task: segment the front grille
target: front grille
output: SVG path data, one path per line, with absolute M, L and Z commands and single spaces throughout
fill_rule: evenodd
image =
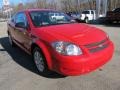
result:
M 108 47 L 109 45 L 109 40 L 107 39 L 105 39 L 99 42 L 94 43 L 86 45 L 84 46 L 90 51 L 88 52 L 94 53 L 102 50 Z

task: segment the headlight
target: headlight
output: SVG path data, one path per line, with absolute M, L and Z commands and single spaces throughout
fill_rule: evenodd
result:
M 68 56 L 73 55 L 81 55 L 82 53 L 82 51 L 78 46 L 71 43 L 60 41 L 58 42 L 56 42 L 52 43 L 52 47 L 59 53 L 63 54 L 64 55 L 70 55 Z

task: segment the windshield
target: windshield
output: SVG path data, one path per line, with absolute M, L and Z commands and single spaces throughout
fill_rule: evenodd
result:
M 29 13 L 31 14 L 30 15 L 33 23 L 36 27 L 43 26 L 54 25 L 63 24 L 76 22 L 74 21 L 76 20 L 72 20 L 72 18 L 65 14 L 61 12 L 53 11 L 33 11 Z

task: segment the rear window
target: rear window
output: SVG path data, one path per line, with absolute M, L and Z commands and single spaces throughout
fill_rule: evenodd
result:
M 82 14 L 90 14 L 89 11 L 83 11 Z
M 120 8 L 118 8 L 113 11 L 115 12 L 120 12 Z

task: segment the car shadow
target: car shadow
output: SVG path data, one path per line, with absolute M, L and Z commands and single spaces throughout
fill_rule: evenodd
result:
M 4 38 L 0 38 L 0 44 L 2 45 L 3 49 L 0 49 L 0 53 L 1 51 L 5 51 L 12 57 L 12 61 L 13 60 L 18 64 L 28 70 L 34 73 L 47 78 L 52 78 L 53 79 L 60 78 L 64 78 L 65 76 L 59 74 L 54 72 L 49 72 L 49 73 L 44 75 L 39 73 L 35 65 L 33 60 L 32 60 L 31 56 L 27 54 L 22 50 L 18 47 L 11 47 L 10 43 L 9 45 L 8 37 L 2 37 Z

